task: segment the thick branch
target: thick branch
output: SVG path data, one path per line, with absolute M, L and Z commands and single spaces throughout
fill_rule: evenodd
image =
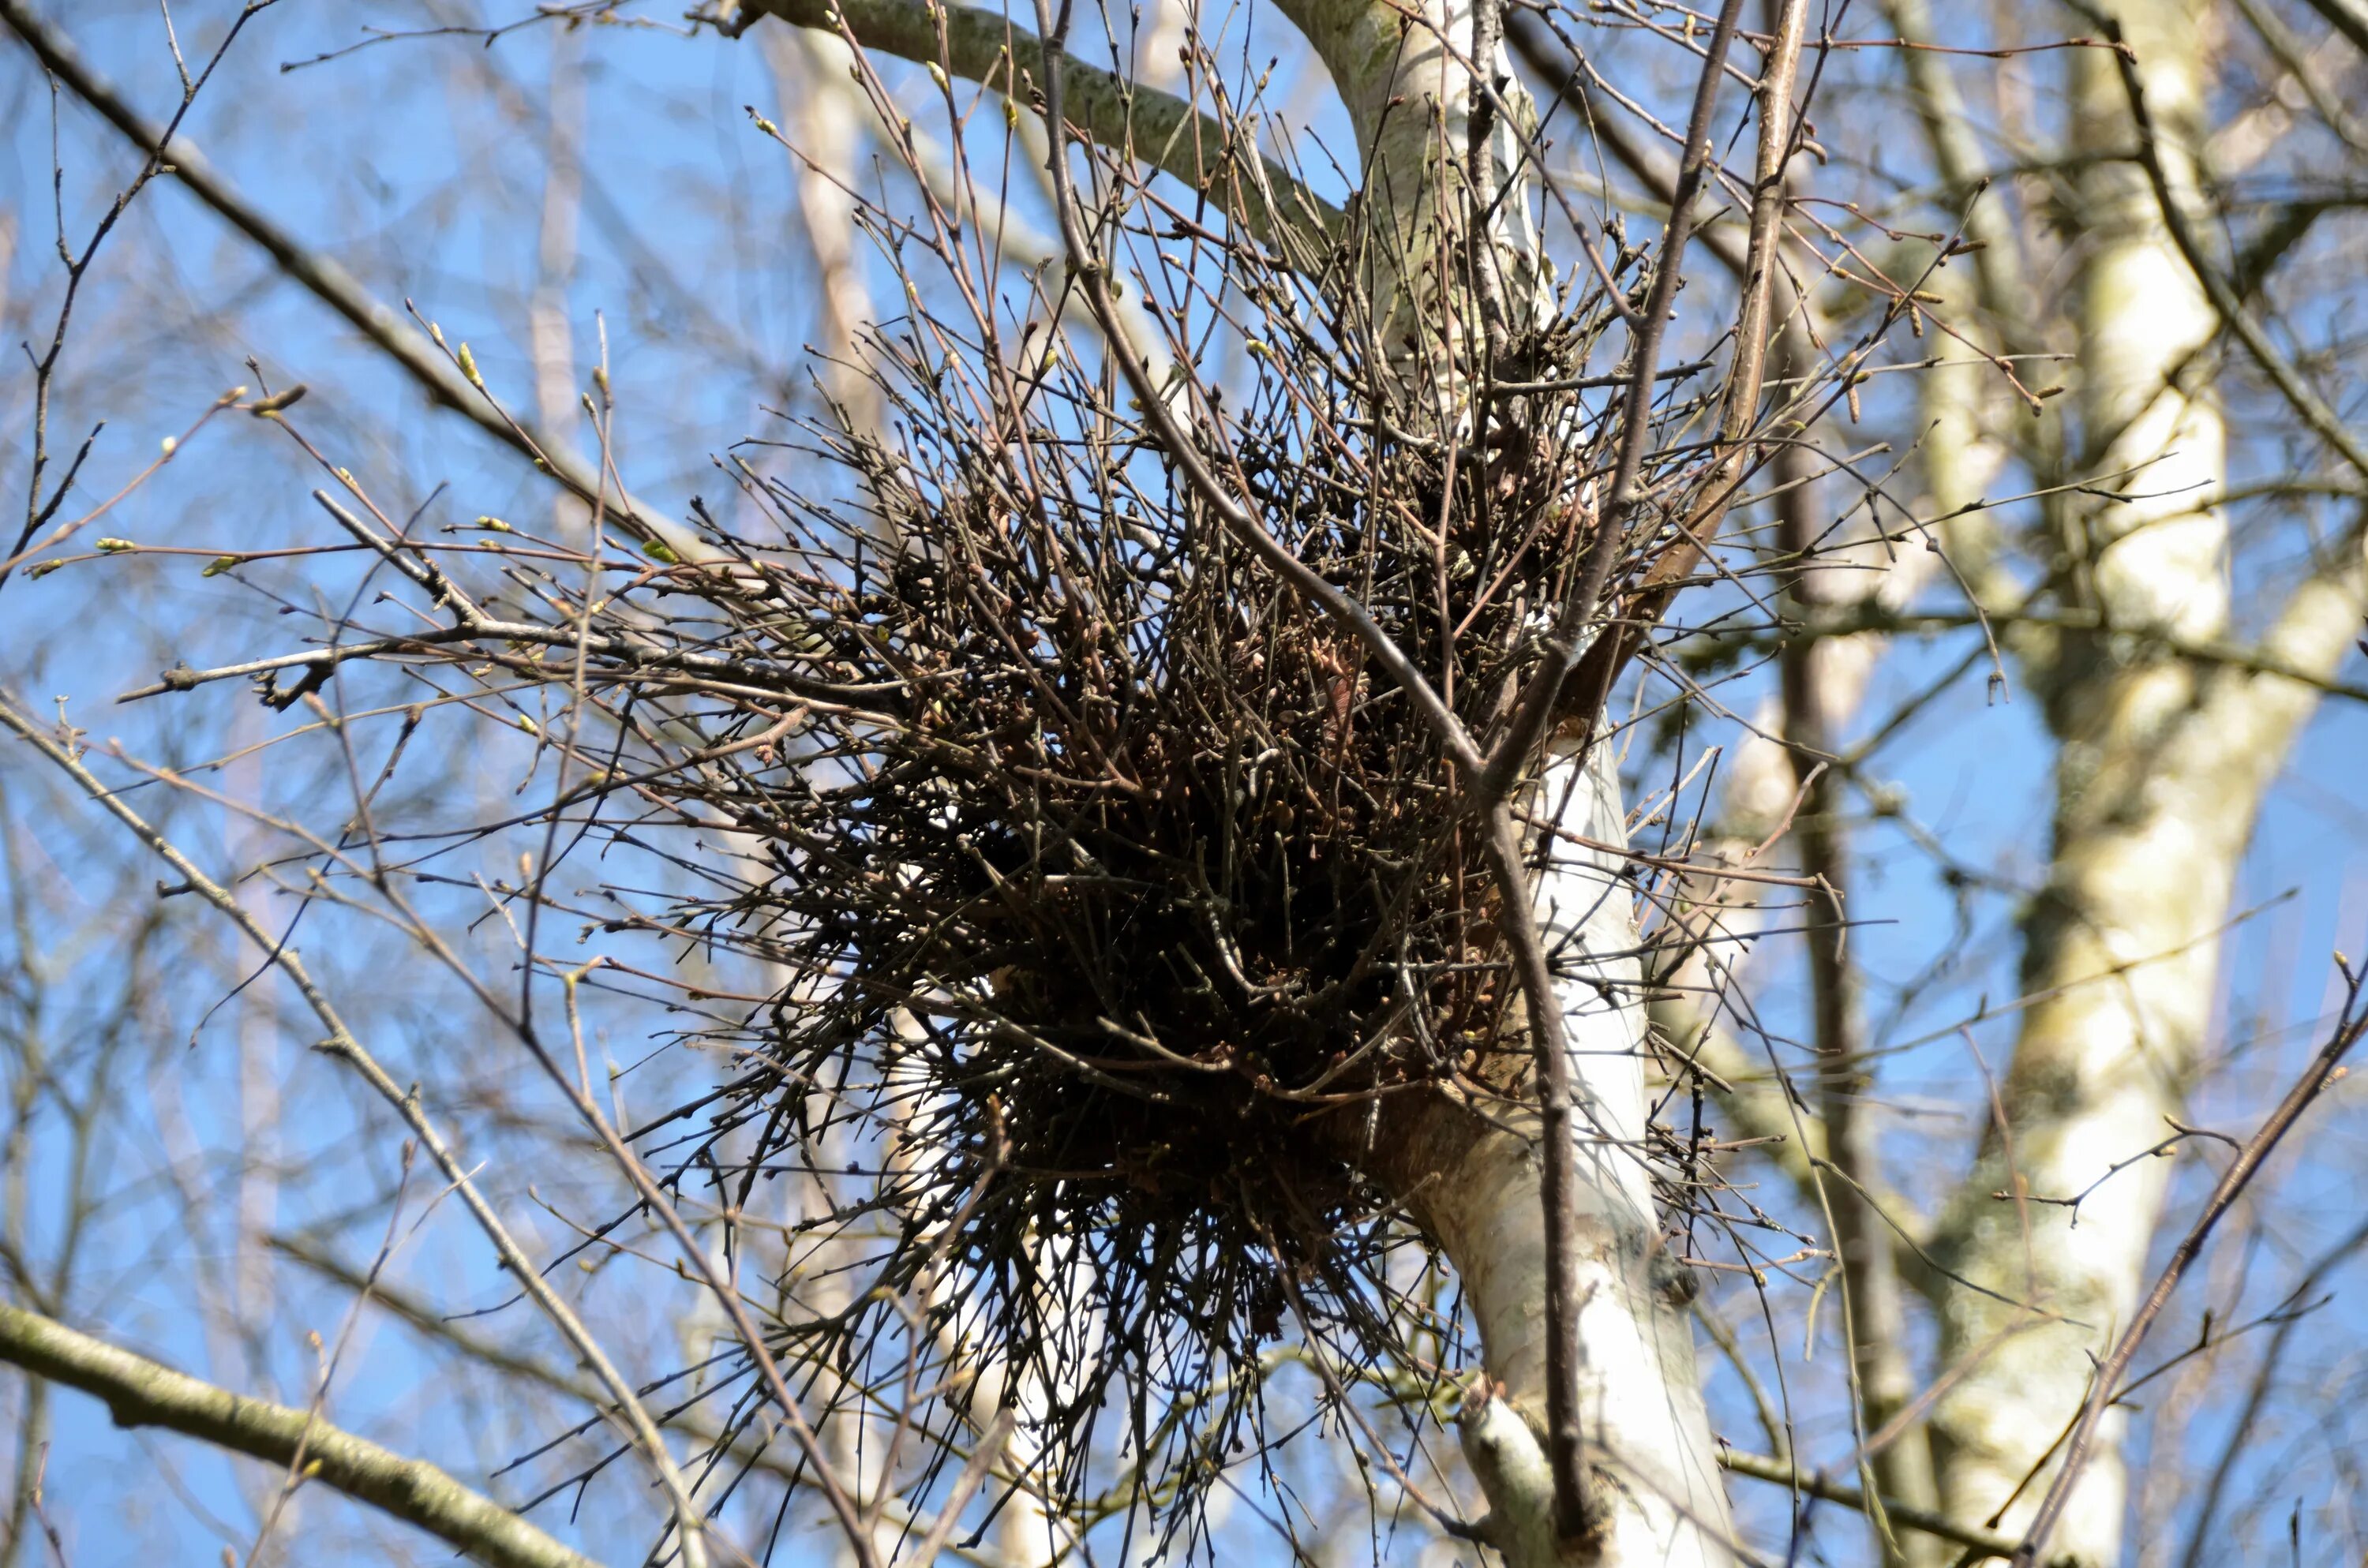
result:
M 302 1463 L 304 1475 L 432 1534 L 476 1561 L 500 1568 L 598 1568 L 592 1561 L 572 1551 L 512 1512 L 461 1484 L 434 1464 L 404 1457 L 321 1421 L 310 1413 L 238 1395 L 85 1335 L 16 1306 L 0 1303 L 0 1358 L 37 1377 L 74 1388 L 103 1400 L 119 1427 L 165 1427 L 285 1468 Z
M 2190 662 L 2289 681 L 2326 695 L 2368 703 L 2368 683 L 2347 681 L 2335 675 L 2336 664 L 2315 668 L 2282 653 L 2273 638 L 2250 646 L 2231 639 L 2181 636 L 2153 627 L 2115 625 L 2109 616 L 2089 609 L 2051 610 L 2036 608 L 1971 611 L 1901 611 L 1873 602 L 1838 613 L 1824 614 L 1785 631 L 1787 638 L 1812 640 L 1888 632 L 1909 633 L 1984 626 L 1994 628 L 2030 626 L 2059 631 L 2089 631 L 2129 640 L 2134 645 Z
M 505 1268 L 552 1322 L 612 1398 L 674 1507 L 685 1568 L 706 1568 L 704 1514 L 636 1392 L 577 1315 L 562 1301 L 518 1245 L 414 1094 L 401 1088 L 348 1028 L 292 947 L 274 937 L 246 908 L 91 773 L 79 757 L 29 722 L 0 693 L 0 728 L 7 729 L 69 776 L 97 802 L 176 871 L 188 889 L 236 926 L 293 984 L 329 1035 L 316 1049 L 347 1064 L 404 1119 L 495 1250 Z M 835 1501 L 839 1493 L 828 1471 L 817 1464 L 816 1475 Z
M 1013 92 L 1015 71 L 1030 81 L 1046 58 L 1041 40 L 997 11 L 956 4 L 928 6 L 916 0 L 757 0 L 742 7 L 742 27 L 765 15 L 792 25 L 847 36 L 865 49 L 928 65 L 1008 94 Z M 1067 121 L 1103 147 L 1143 161 L 1200 189 L 1235 163 L 1244 137 L 1180 98 L 1087 63 L 1064 51 L 1058 54 L 1062 102 Z M 1261 157 L 1263 184 L 1256 176 L 1242 181 L 1251 232 L 1266 241 L 1281 229 L 1328 235 L 1341 232 L 1341 212 L 1312 193 L 1274 160 Z
M 2311 8 L 2364 54 L 2368 54 L 2368 6 L 2363 6 L 2360 0 L 2305 0 Z

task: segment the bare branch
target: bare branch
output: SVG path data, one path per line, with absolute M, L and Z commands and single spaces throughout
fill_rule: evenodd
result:
M 2368 1010 L 2362 1009 L 2362 981 L 2346 968 L 2348 990 L 2343 1010 L 2325 1046 L 2229 1165 L 2110 1355 L 2099 1368 L 2064 1460 L 2012 1560 L 2024 1567 L 2038 1562 L 2090 1452 L 2098 1424 L 2121 1393 L 2120 1382 L 2135 1354 L 2218 1222 L 2304 1113 L 2340 1073 L 2342 1060 L 2368 1029 Z
M 433 1535 L 491 1568 L 598 1568 L 594 1562 L 563 1545 L 513 1512 L 462 1485 L 431 1462 L 409 1459 L 331 1426 L 316 1415 L 236 1394 L 84 1335 L 22 1308 L 0 1302 L 0 1358 L 32 1375 L 80 1390 L 105 1402 L 118 1427 L 164 1427 L 284 1468 L 302 1459 L 304 1475 Z
M 861 47 L 924 64 L 1024 99 L 1027 84 L 1042 63 L 1056 59 L 1060 93 L 1070 123 L 1106 148 L 1148 164 L 1203 191 L 1241 157 L 1244 137 L 1178 97 L 1089 64 L 1064 51 L 1047 56 L 1041 40 L 998 12 L 956 4 L 928 6 L 909 0 L 757 0 L 744 7 L 735 31 L 768 15 L 791 25 L 844 35 Z M 1264 186 L 1257 176 L 1239 180 L 1252 232 L 1264 241 L 1292 230 L 1315 238 L 1338 235 L 1344 217 L 1271 158 L 1262 158 Z M 1271 187 L 1277 205 L 1268 206 L 1264 188 Z
M 413 1094 L 402 1089 L 348 1028 L 339 1012 L 312 977 L 297 952 L 266 930 L 249 911 L 91 773 L 75 754 L 42 732 L 0 695 L 0 723 L 74 779 L 85 791 L 178 873 L 185 885 L 238 926 L 286 974 L 329 1034 L 318 1049 L 352 1067 L 405 1121 L 458 1194 L 518 1286 L 553 1323 L 610 1394 L 669 1497 L 679 1528 L 686 1568 L 705 1568 L 703 1514 L 636 1392 L 576 1314 L 556 1294 L 520 1248 Z
M 2363 54 L 2368 54 L 2368 6 L 2363 6 L 2360 0 L 2305 0 L 2306 4 Z
M 1861 1488 L 1826 1479 L 1784 1460 L 1723 1448 L 1718 1456 L 1720 1464 L 1733 1473 L 1792 1488 L 1794 1492 L 1862 1512 L 1869 1510 L 1869 1495 Z M 2011 1558 L 2018 1544 L 2014 1538 L 1954 1520 L 1941 1514 L 1887 1498 L 1876 1498 L 1884 1515 L 1895 1524 L 1970 1548 L 1968 1562 Z
M 2348 428 L 2339 413 L 2323 399 L 2256 321 L 2234 288 L 2205 254 L 2170 184 L 2135 53 L 2123 43 L 2120 21 L 2102 13 L 2090 13 L 2116 47 L 2115 58 L 2130 107 L 2139 159 L 2154 192 L 2164 227 L 2226 328 L 2239 342 L 2304 424 L 2364 478 L 2368 478 L 2368 445 Z
M 54 77 L 144 153 L 160 158 L 188 190 L 270 256 L 282 271 L 342 316 L 405 370 L 435 403 L 457 410 L 500 441 L 529 458 L 586 503 L 599 505 L 628 531 L 643 540 L 661 540 L 687 560 L 699 550 L 677 522 L 603 483 L 599 467 L 537 428 L 507 414 L 443 352 L 333 258 L 305 244 L 253 204 L 186 136 L 170 137 L 138 112 L 113 85 L 86 62 L 72 40 L 23 0 L 0 0 L 0 16 Z

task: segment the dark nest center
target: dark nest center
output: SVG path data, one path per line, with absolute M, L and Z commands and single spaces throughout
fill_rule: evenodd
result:
M 740 1041 L 763 1065 L 738 1084 L 713 1125 L 759 1129 L 758 1162 L 823 1173 L 870 1161 L 864 1202 L 813 1220 L 815 1244 L 885 1221 L 859 1278 L 896 1292 L 934 1281 L 931 1356 L 1035 1379 L 1047 1462 L 1075 1480 L 1095 1423 L 1123 1408 L 1130 1450 L 1193 1485 L 1255 1412 L 1259 1346 L 1291 1328 L 1377 1361 L 1397 1351 L 1412 1314 L 1385 1260 L 1410 1241 L 1350 1157 L 1380 1099 L 1462 1074 L 1508 1083 L 1524 1049 L 1503 1017 L 1514 995 L 1493 927 L 1493 894 L 1437 738 L 1360 648 L 1212 522 L 1139 424 L 1113 415 L 1097 374 L 1064 361 L 1020 418 L 985 394 L 994 366 L 932 357 L 911 336 L 882 340 L 899 446 L 816 430 L 804 450 L 861 481 L 858 501 L 832 505 L 742 469 L 743 490 L 782 530 L 761 543 L 730 539 L 752 591 L 716 611 L 723 636 L 791 693 L 706 731 L 716 743 L 792 734 L 744 753 L 702 802 L 763 844 L 768 871 L 743 894 L 682 915 L 785 968 L 791 981 Z M 1505 711 L 1585 543 L 1578 494 L 1600 460 L 1602 414 L 1568 394 L 1526 399 L 1467 445 L 1389 435 L 1349 374 L 1312 355 L 1302 377 L 1267 377 L 1214 453 L 1275 538 L 1358 599 L 1479 734 Z M 861 1300 L 825 1325 L 855 1378 L 882 1354 L 914 1355 L 921 1331 Z M 1566 339 L 1528 352 L 1548 372 L 1577 357 Z

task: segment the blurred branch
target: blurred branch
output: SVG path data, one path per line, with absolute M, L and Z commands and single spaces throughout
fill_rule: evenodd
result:
M 1934 28 L 1925 0 L 1891 0 L 1885 10 L 1907 47 L 1902 52 L 1918 116 L 1923 126 L 1939 172 L 1962 216 L 1963 230 L 1975 251 L 1974 269 L 1980 284 L 1981 301 L 2009 353 L 2025 352 L 2033 347 L 2033 326 L 2027 313 L 2036 302 L 2024 279 L 2022 240 L 2006 206 L 1991 194 L 1991 178 L 1975 132 L 1974 123 L 1945 54 L 1936 48 Z
M 1798 1494 L 1813 1497 L 1864 1513 L 1869 1507 L 1868 1494 L 1861 1488 L 1826 1480 L 1822 1476 L 1801 1470 L 1795 1463 L 1722 1448 L 1718 1462 L 1732 1473 L 1789 1487 Z M 1891 1522 L 1972 1549 L 1971 1561 L 2011 1558 L 2018 1544 L 2014 1538 L 1955 1521 L 1941 1514 L 1885 1498 L 1876 1499 Z
M 2286 1297 L 2276 1316 L 2277 1325 L 2203 1490 L 2180 1564 L 2181 1568 L 2203 1568 L 2215 1521 L 2220 1502 L 2240 1458 L 2248 1453 L 2248 1441 L 2270 1395 L 2288 1346 L 2322 1298 L 2317 1295 L 2328 1276 L 2368 1244 L 2368 1220 L 2364 1220 L 2317 1258 Z
M 405 1458 L 329 1425 L 312 1414 L 234 1394 L 10 1304 L 0 1304 L 0 1358 L 39 1378 L 64 1384 L 103 1400 L 118 1427 L 163 1427 L 283 1467 L 302 1461 L 305 1476 L 435 1535 L 477 1561 L 500 1568 L 598 1568 L 592 1561 L 568 1549 L 515 1514 L 458 1483 L 433 1463 Z
M 1862 694 L 1863 681 L 1845 664 L 1853 650 L 1846 643 L 1789 638 L 1779 652 L 1780 690 L 1784 738 L 1800 803 L 1793 832 L 1802 870 L 1822 885 L 1808 900 L 1803 921 L 1817 1100 L 1832 1169 L 1843 1178 L 1840 1191 L 1818 1182 L 1816 1201 L 1824 1211 L 1841 1270 L 1840 1315 L 1855 1397 L 1853 1425 L 1881 1562 L 1888 1568 L 1931 1568 L 1939 1560 L 1930 1543 L 1898 1540 L 1883 1503 L 1885 1496 L 1915 1508 L 1936 1508 L 1939 1503 L 1928 1432 L 1915 1423 L 1878 1451 L 1868 1437 L 1911 1405 L 1916 1387 L 1896 1250 L 1865 1189 L 1882 1169 L 1878 1135 L 1868 1099 L 1874 1084 L 1873 1063 L 1866 1055 L 1859 968 L 1849 933 L 1856 869 L 1840 773 L 1824 761 L 1839 754 L 1844 726 Z M 1776 499 L 1778 551 L 1797 562 L 1815 559 L 1824 513 L 1805 447 L 1789 444 L 1776 453 L 1777 473 L 1791 483 Z M 1795 610 L 1812 614 L 1861 586 L 1825 571 L 1794 571 L 1784 596 Z M 1805 355 L 1806 333 L 1787 334 L 1786 348 Z
M 2360 0 L 2305 0 L 2306 5 L 2364 54 L 2368 54 L 2368 6 L 2363 6 Z
M 2254 319 L 2235 290 L 2206 256 L 2169 181 L 2144 84 L 2117 19 L 2081 5 L 2076 7 L 2093 17 L 2116 48 L 2116 58 L 2136 134 L 2139 161 L 2153 189 L 2166 230 L 2229 333 L 2236 336 L 2303 423 L 2364 478 L 2368 478 L 2368 446 L 2348 429 L 2340 415 L 2326 403 Z M 2316 0 L 2324 14 L 2334 15 L 2340 0 Z
M 488 1369 L 599 1407 L 608 1404 L 602 1392 L 586 1381 L 461 1328 L 427 1301 L 381 1280 L 372 1283 L 368 1275 L 306 1236 L 277 1233 L 267 1239 L 271 1248 L 341 1288 L 367 1293 L 372 1304 L 390 1313 L 417 1334 Z M 727 1450 L 734 1460 L 792 1484 L 802 1479 L 805 1469 L 796 1458 L 784 1458 L 755 1433 L 721 1431 L 691 1407 L 678 1407 L 664 1413 L 662 1425 L 686 1434 L 710 1450 Z M 948 1540 L 940 1551 L 976 1568 L 1010 1568 L 1005 1559 L 962 1540 Z M 932 1531 L 937 1528 L 924 1516 L 892 1507 L 889 1517 L 900 1526 Z M 982 1444 L 974 1447 L 965 1467 L 981 1452 L 995 1452 Z M 941 1516 L 958 1513 L 958 1508 L 940 1507 Z
M 2225 639 L 2179 637 L 2157 628 L 2115 626 L 2095 610 L 2024 608 L 2007 611 L 1898 611 L 1871 602 L 1839 614 L 1820 616 L 1785 631 L 1787 638 L 1816 639 L 1853 636 L 1870 632 L 1917 632 L 1981 626 L 2032 626 L 2123 637 L 2185 660 L 2285 679 L 2331 696 L 2368 703 L 2368 685 L 2339 679 L 2328 669 L 2315 669 L 2266 650 Z
M 1692 1043 L 1679 1042 L 1679 1052 L 1702 1070 L 1706 1079 L 1723 1080 L 1724 1086 L 1713 1089 L 1735 1138 L 1751 1143 L 1751 1153 L 1782 1175 L 1809 1203 L 1816 1200 L 1819 1170 L 1830 1167 L 1826 1123 L 1814 1108 L 1798 1102 L 1789 1085 L 1713 1018 L 1705 1023 Z M 1918 1283 L 1937 1275 L 1924 1251 L 1931 1222 L 1914 1204 L 1874 1175 L 1860 1180 L 1858 1197 L 1882 1217 L 1896 1240 L 1902 1276 Z M 1676 1020 L 1670 1012 L 1656 1011 L 1656 1022 L 1665 1028 Z

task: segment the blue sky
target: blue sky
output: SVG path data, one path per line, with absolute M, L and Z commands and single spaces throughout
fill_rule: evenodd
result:
M 531 402 L 528 315 L 536 284 L 554 59 L 581 69 L 586 176 L 578 252 L 561 293 L 580 381 L 604 328 L 618 401 L 618 460 L 628 482 L 680 516 L 695 494 L 728 494 L 713 460 L 744 436 L 779 434 L 778 412 L 811 413 L 809 342 L 820 298 L 791 170 L 746 108 L 779 116 L 774 77 L 754 42 L 681 38 L 667 28 L 591 28 L 571 41 L 548 26 L 516 32 L 490 47 L 458 36 L 381 42 L 302 69 L 377 21 L 412 29 L 467 7 L 304 6 L 290 0 L 254 21 L 197 106 L 189 129 L 265 210 L 356 271 L 381 297 L 411 301 L 521 406 Z M 335 1343 L 350 1296 L 285 1263 L 262 1267 L 252 1246 L 265 1233 L 311 1230 L 366 1262 L 402 1190 L 403 1245 L 389 1278 L 450 1309 L 500 1300 L 479 1243 L 424 1170 L 404 1178 L 385 1112 L 305 1049 L 318 1029 L 268 980 L 225 1003 L 253 959 L 183 900 L 158 904 L 135 850 L 20 754 L 0 754 L 9 853 L 0 889 L 31 913 L 7 953 L 28 977 L 12 1003 L 20 1033 L 36 1022 L 76 1093 L 103 1083 L 114 1097 L 90 1143 L 91 1190 L 102 1195 L 60 1307 L 82 1325 L 240 1387 L 302 1403 L 319 1365 L 306 1330 Z M 541 478 L 409 382 L 170 180 L 139 200 L 99 255 L 68 345 L 52 412 L 54 446 L 101 421 L 81 496 L 106 496 L 229 386 L 268 381 L 311 389 L 296 423 L 385 506 L 433 525 L 552 517 Z M 198 665 L 277 651 L 289 642 L 273 601 L 326 603 L 360 583 L 350 560 L 200 576 L 221 551 L 321 541 L 317 468 L 273 427 L 240 416 L 216 421 L 108 517 L 107 535 L 197 552 L 79 562 L 36 582 L 12 582 L 0 612 L 0 687 L 84 730 L 176 766 L 245 749 L 290 726 L 227 685 L 123 707 L 112 699 L 176 657 Z M 1910 825 L 1943 840 L 1961 864 L 2029 888 L 2044 873 L 2051 758 L 2033 705 L 1990 699 L 1977 670 L 1935 702 L 1880 754 L 1905 819 L 1864 824 L 1856 941 L 1879 1020 L 1889 991 L 1951 964 L 1887 1038 L 1925 1040 L 1886 1062 L 1891 1149 L 1904 1187 L 1937 1194 L 1963 1171 L 1974 1082 L 1961 1021 L 2012 997 L 2014 900 L 1985 894 L 1964 904 L 1918 846 Z M 2330 1002 L 2327 952 L 2368 950 L 2368 714 L 2326 704 L 2271 795 L 2227 947 L 2223 1032 L 2232 1057 L 2195 1108 L 2207 1125 L 2241 1129 L 2275 1093 Z M 400 1075 L 457 1088 L 438 1105 L 486 1165 L 484 1181 L 546 1252 L 568 1239 L 562 1217 L 601 1212 L 619 1201 L 609 1180 L 583 1164 L 548 1165 L 555 1100 L 513 1048 L 368 919 L 310 914 L 302 940 Z M 242 1492 L 225 1460 L 110 1428 L 96 1404 L 68 1394 L 56 1400 L 50 1505 L 80 1567 L 207 1558 L 256 1529 L 250 1483 Z M 340 1360 L 331 1409 L 339 1421 L 482 1479 L 553 1433 L 558 1406 L 507 1402 L 398 1325 L 364 1313 Z M 0 316 L 38 354 L 55 319 L 50 92 L 13 42 L 0 48 Z M 2348 1229 L 2364 1174 L 2357 1090 L 2340 1090 L 2277 1174 L 2281 1214 L 2254 1252 L 2189 1291 L 2226 1312 L 2260 1312 L 2323 1237 Z M 507 813 L 529 749 L 438 718 L 404 773 L 395 820 L 420 824 Z M 177 93 L 156 11 L 137 3 L 77 6 L 62 13 L 85 51 L 154 116 Z M 232 762 L 205 782 L 269 811 L 322 820 L 344 799 L 343 762 L 331 749 L 295 744 Z M 666 1017 L 614 997 L 597 1015 L 594 1049 L 620 1066 L 622 1108 L 653 1107 L 714 1079 L 717 1066 L 678 1052 L 644 1061 Z M 573 1282 L 623 1356 L 654 1376 L 688 1349 L 664 1313 L 649 1270 L 609 1267 Z M 71 101 L 57 109 L 64 231 L 84 236 L 136 164 L 124 143 Z M 63 1233 L 58 1197 L 72 1173 L 58 1107 L 28 1122 L 24 1233 L 11 1243 L 54 1263 Z M 151 784 L 135 797 L 216 865 L 249 865 L 286 841 Z M 1914 155 L 1849 136 L 1880 96 L 1850 91 L 1852 64 L 1837 59 L 1836 109 L 1826 117 L 1841 178 L 1909 185 Z M 1903 640 L 1885 656 L 1864 711 L 1878 716 L 1964 656 L 1966 633 Z M 620 1531 L 646 1514 L 630 1482 L 604 1478 L 573 1524 L 554 1503 L 537 1517 L 617 1562 Z M 2338 1486 L 2340 1432 L 2264 1451 L 2260 1480 L 2319 1496 Z M 21 355 L 0 373 L 0 498 L 25 485 L 30 376 Z M 305 1552 L 370 1557 L 400 1538 L 308 1493 Z M 2330 1388 L 2358 1378 L 2362 1312 L 2350 1291 L 2328 1307 L 2317 1355 Z M 1801 1018 L 1796 957 L 1772 943 L 1753 994 L 1775 1032 Z M 1277 94 L 1286 114 L 1339 149 L 1348 142 L 1319 72 Z M 2301 520 L 2261 524 L 2238 570 L 2246 594 L 2266 597 Z M 2257 403 L 2245 405 L 2239 467 L 2273 471 L 2285 432 Z M 564 1367 L 551 1338 L 512 1309 L 472 1330 Z M 513 834 L 459 850 L 453 862 L 497 878 L 541 838 Z M 1298 63 L 1281 23 L 1257 14 L 1240 34 L 1246 65 L 1275 53 Z M 1338 1486 L 1322 1446 L 1304 1444 L 1285 1477 L 1313 1494 Z M 1225 1528 L 1249 1560 L 1284 1562 L 1251 1506 Z M 174 12 L 192 59 L 221 36 L 221 6 Z M 1994 1065 L 2011 1049 L 2011 1017 L 1974 1022 L 1969 1035 Z M 507 974 L 500 932 L 482 921 L 467 937 L 487 973 Z M 2217 1406 L 2157 1435 L 2208 1451 Z M 533 1462 L 494 1483 L 524 1496 L 564 1464 Z M 1851 1562 L 1857 1536 L 1824 1515 L 1817 1539 Z M 1870 423 L 1896 436 L 1905 405 L 1869 395 Z M 1721 1416 L 1747 1433 L 1736 1389 L 1713 1379 Z M 1807 1429 L 1808 1450 L 1829 1458 L 1846 1434 Z M 1793 1373 L 1817 1389 L 1831 1349 Z M 869 187 L 903 199 L 893 176 L 867 170 Z M 472 918 L 456 890 L 438 915 Z M 2191 1161 L 2181 1190 L 2192 1198 L 2203 1168 Z

